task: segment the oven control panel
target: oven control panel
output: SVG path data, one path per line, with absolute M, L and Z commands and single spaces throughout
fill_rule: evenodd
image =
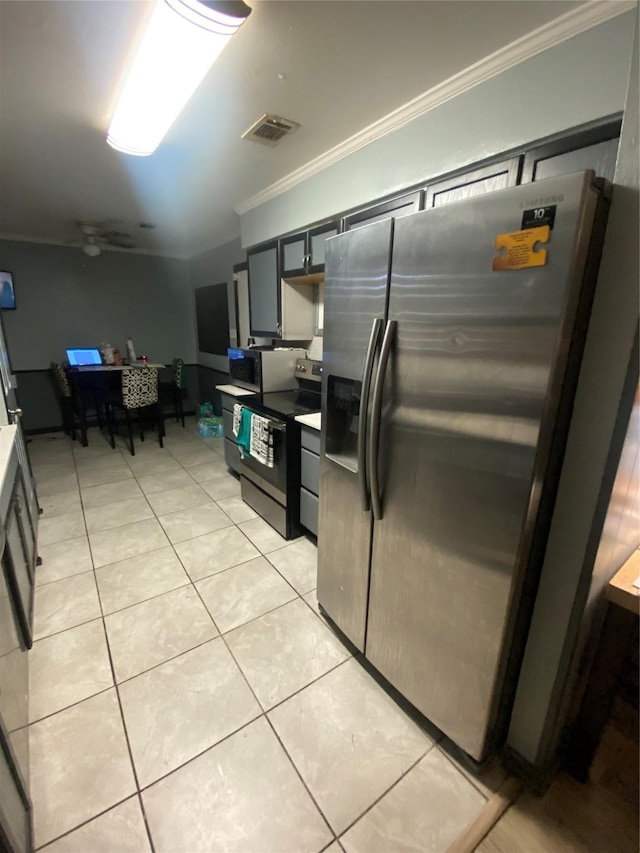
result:
M 295 375 L 297 379 L 304 379 L 310 381 L 321 382 L 323 367 L 322 361 L 307 359 L 297 359 L 295 367 Z

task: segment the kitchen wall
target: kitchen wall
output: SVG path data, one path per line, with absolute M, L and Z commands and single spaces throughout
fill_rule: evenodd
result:
M 247 247 L 415 184 L 559 132 L 621 111 L 624 106 L 636 12 L 629 12 L 570 39 L 480 84 L 350 155 L 271 200 L 245 213 L 241 218 L 241 244 Z
M 191 285 L 193 289 L 226 281 L 228 288 L 229 320 L 231 330 L 236 327 L 235 307 L 233 281 L 233 266 L 246 260 L 246 256 L 241 247 L 240 238 L 236 239 L 192 258 L 190 262 Z M 228 360 L 224 357 L 197 351 L 199 398 L 200 402 L 208 401 L 213 403 L 216 411 L 220 410 L 219 393 L 215 391 L 215 385 L 228 382 Z M 197 347 L 197 334 L 194 316 L 194 346 Z
M 616 528 L 617 548 L 598 554 L 599 543 L 606 549 L 605 513 L 611 496 L 610 467 L 622 410 L 631 411 L 630 401 L 637 386 L 638 363 L 637 344 L 640 262 L 637 235 L 639 230 L 640 164 L 638 159 L 639 99 L 638 20 L 629 25 L 635 41 L 613 189 L 613 196 L 595 295 L 556 502 L 511 719 L 507 744 L 520 756 L 541 767 L 550 766 L 569 720 L 572 691 L 567 687 L 575 684 L 580 675 L 582 641 L 591 631 L 595 598 L 602 595 L 619 559 L 630 553 L 638 539 L 629 535 L 636 519 L 632 513 Z M 633 447 L 637 425 L 632 419 L 628 444 L 622 464 L 627 487 L 634 470 Z
M 125 339 L 131 335 L 138 353 L 146 353 L 152 359 L 168 363 L 177 355 L 189 363 L 195 363 L 194 311 L 188 260 L 106 251 L 96 258 L 88 258 L 80 249 L 26 242 L 0 240 L 0 268 L 13 272 L 17 306 L 16 311 L 4 311 L 2 317 L 13 368 L 18 376 L 20 403 L 24 411 L 23 426 L 28 430 L 59 425 L 60 416 L 48 376 L 49 361 L 64 361 L 66 347 L 98 345 L 106 341 L 125 352 Z

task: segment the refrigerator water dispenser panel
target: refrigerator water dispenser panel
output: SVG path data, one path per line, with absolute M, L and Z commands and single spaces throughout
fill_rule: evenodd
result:
M 355 473 L 358 471 L 358 439 L 362 385 L 362 381 L 329 375 L 327 384 L 326 427 L 326 454 L 338 464 Z

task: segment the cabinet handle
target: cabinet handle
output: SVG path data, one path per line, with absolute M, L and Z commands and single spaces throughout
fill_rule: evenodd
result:
M 283 335 L 282 334 L 281 322 L 277 322 L 276 325 L 276 331 L 279 336 Z

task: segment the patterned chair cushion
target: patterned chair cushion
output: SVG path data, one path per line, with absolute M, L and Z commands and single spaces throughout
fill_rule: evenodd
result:
M 62 397 L 67 398 L 72 398 L 72 392 L 70 384 L 66 374 L 64 370 L 60 364 L 52 362 L 50 362 L 50 368 L 58 389 L 58 390 Z
M 183 385 L 183 369 L 184 363 L 182 359 L 174 359 L 174 379 L 175 385 L 178 389 L 182 389 Z
M 153 404 L 158 402 L 158 370 L 154 368 L 133 368 L 122 370 L 122 393 L 123 405 L 128 409 L 135 409 Z

